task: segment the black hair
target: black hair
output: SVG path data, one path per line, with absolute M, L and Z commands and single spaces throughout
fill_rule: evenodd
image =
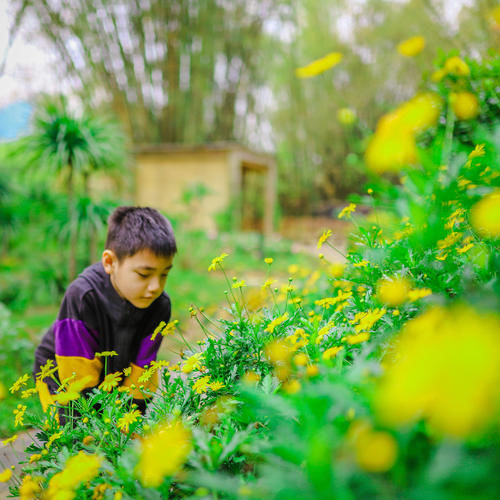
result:
M 142 250 L 147 249 L 158 256 L 169 257 L 178 252 L 172 226 L 168 219 L 155 209 L 149 207 L 121 206 L 115 209 L 108 218 L 108 230 L 105 248 L 112 250 L 120 262 L 126 257 L 131 256 Z

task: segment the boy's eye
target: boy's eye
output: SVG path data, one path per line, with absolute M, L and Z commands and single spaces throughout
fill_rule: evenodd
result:
M 140 277 L 145 278 L 149 277 L 147 276 L 149 275 L 144 275 L 140 273 L 137 273 Z

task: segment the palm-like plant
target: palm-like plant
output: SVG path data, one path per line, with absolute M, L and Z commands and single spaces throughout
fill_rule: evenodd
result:
M 64 189 L 68 197 L 69 242 L 68 276 L 70 280 L 74 279 L 76 271 L 76 255 L 79 221 L 75 200 L 75 195 L 78 190 L 83 191 L 83 195 L 89 197 L 89 179 L 93 172 L 105 170 L 109 172 L 119 170 L 126 162 L 125 137 L 116 123 L 97 117 L 86 111 L 78 115 L 70 111 L 65 97 L 57 100 L 43 100 L 35 113 L 32 133 L 20 140 L 15 152 L 26 159 L 26 172 L 31 174 L 35 170 L 56 179 L 63 179 Z

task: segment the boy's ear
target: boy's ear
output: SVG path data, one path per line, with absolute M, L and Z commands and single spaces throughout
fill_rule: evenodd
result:
M 104 269 L 107 274 L 111 274 L 111 272 L 112 272 L 116 262 L 117 262 L 117 258 L 113 251 L 109 249 L 105 249 L 103 252 L 102 257 L 102 262 Z

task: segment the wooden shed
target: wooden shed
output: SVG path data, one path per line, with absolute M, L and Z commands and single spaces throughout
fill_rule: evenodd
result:
M 235 143 L 214 143 L 205 145 L 160 144 L 139 146 L 135 150 L 135 201 L 137 205 L 151 206 L 170 214 L 183 216 L 190 227 L 202 229 L 212 232 L 217 230 L 217 218 L 224 217 L 231 220 L 232 229 L 253 229 L 268 234 L 273 233 L 273 222 L 276 199 L 276 164 L 272 155 L 265 153 L 258 153 Z

